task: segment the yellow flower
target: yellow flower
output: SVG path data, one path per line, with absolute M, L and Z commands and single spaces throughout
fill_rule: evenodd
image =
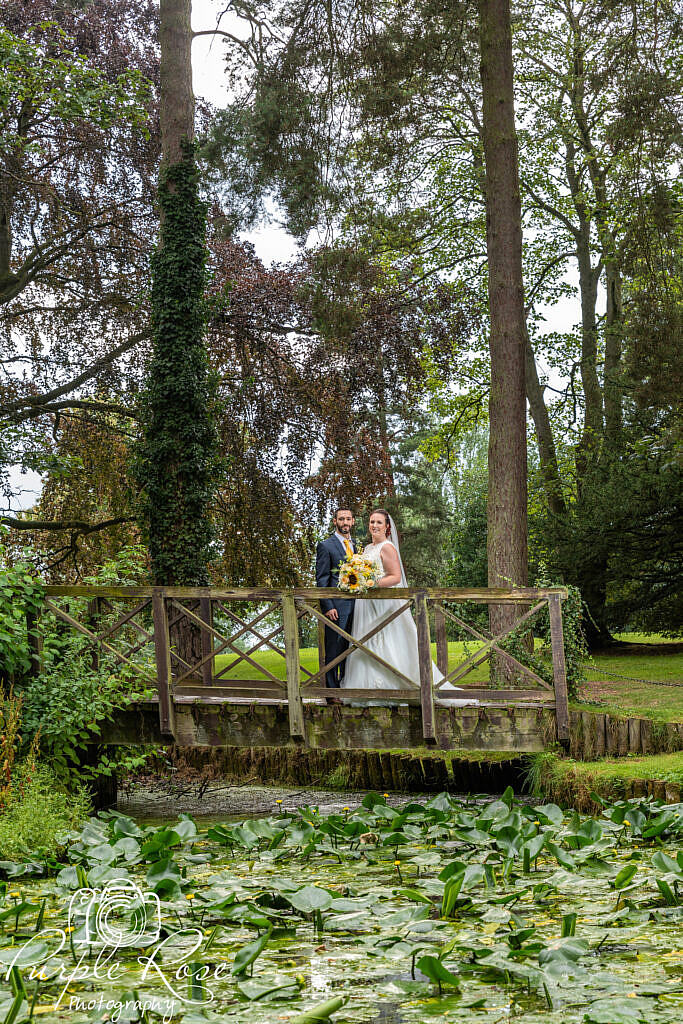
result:
M 189 902 L 195 898 L 195 894 L 188 894 L 187 893 L 186 898 Z

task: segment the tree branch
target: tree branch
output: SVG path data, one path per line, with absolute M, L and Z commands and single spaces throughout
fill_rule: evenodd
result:
M 129 351 L 140 341 L 150 337 L 151 331 L 144 331 L 132 336 L 104 356 L 97 360 L 87 369 L 68 383 L 64 384 L 41 396 L 26 396 L 0 406 L 0 413 L 7 414 L 24 409 L 36 409 L 47 406 L 63 396 L 68 394 L 97 375 L 102 370 L 111 364 L 119 357 Z
M 57 521 L 31 520 L 20 519 L 10 516 L 0 516 L 0 523 L 13 529 L 24 530 L 59 531 L 72 531 L 81 535 L 87 535 L 113 526 L 135 521 L 133 516 L 122 516 L 94 524 L 76 520 Z
M 36 418 L 45 414 L 58 412 L 64 414 L 70 409 L 83 409 L 95 412 L 108 412 L 117 413 L 128 418 L 135 419 L 140 418 L 135 411 L 118 404 L 114 403 L 85 400 L 68 400 L 46 404 L 40 401 L 8 417 L 14 422 L 21 422 L 28 419 Z

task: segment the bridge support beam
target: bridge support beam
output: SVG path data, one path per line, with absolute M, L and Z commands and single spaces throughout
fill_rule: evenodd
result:
M 165 598 L 162 588 L 155 588 L 153 593 L 152 600 L 154 628 L 154 640 L 156 667 L 157 671 L 159 727 L 162 738 L 174 737 L 174 709 L 171 694 L 171 664 L 170 641 L 168 618 Z

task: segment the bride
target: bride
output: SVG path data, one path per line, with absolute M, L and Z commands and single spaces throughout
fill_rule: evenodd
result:
M 409 608 L 365 642 L 365 646 L 419 685 L 419 667 L 417 637 L 417 629 Z M 364 548 L 362 556 L 381 565 L 384 575 L 376 582 L 375 587 L 406 587 L 407 583 L 401 559 L 397 533 L 390 515 L 384 509 L 377 509 L 370 516 L 369 527 L 372 542 Z M 343 689 L 405 689 L 405 682 L 383 665 L 356 647 L 348 657 L 346 671 L 341 683 Z M 406 601 L 386 599 L 363 599 L 355 602 L 352 635 L 360 640 L 384 618 L 401 606 Z M 439 705 L 458 706 L 478 704 L 476 699 L 467 699 L 466 692 L 447 683 L 434 694 Z M 432 661 L 433 684 L 439 683 L 445 677 Z M 367 701 L 373 704 L 386 702 Z

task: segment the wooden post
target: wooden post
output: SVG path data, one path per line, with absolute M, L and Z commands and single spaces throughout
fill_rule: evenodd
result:
M 285 648 L 288 703 L 289 712 L 290 734 L 292 738 L 303 740 L 305 735 L 303 709 L 300 687 L 300 674 L 298 620 L 294 596 L 291 592 L 283 594 L 282 601 L 282 606 Z
M 199 603 L 199 618 L 210 627 L 213 627 L 212 610 L 212 606 L 210 597 L 201 597 Z M 201 628 L 201 655 L 202 661 L 214 651 L 213 636 L 209 629 Z M 211 686 L 215 672 L 214 665 L 214 659 L 212 658 L 202 665 L 201 669 L 203 685 Z
M 548 599 L 555 694 L 556 708 L 557 736 L 558 740 L 563 746 L 567 746 L 570 740 L 568 697 L 563 637 L 561 606 L 559 595 L 551 595 Z
M 434 612 L 437 658 L 437 666 L 443 675 L 447 675 L 448 671 L 448 645 L 446 631 L 446 622 L 443 610 L 440 605 L 434 604 Z
M 27 631 L 27 637 L 30 656 L 30 660 L 29 677 L 34 678 L 40 674 L 42 666 L 42 652 L 43 648 L 42 637 L 38 627 L 38 616 L 36 612 L 27 609 L 26 613 Z
M 90 628 L 93 632 L 97 631 L 100 615 L 100 597 L 94 597 L 88 604 L 87 620 Z M 94 643 L 91 658 L 91 666 L 94 672 L 100 669 L 100 653 L 98 645 Z
M 428 607 L 425 591 L 420 591 L 415 597 L 417 634 L 418 638 L 418 652 L 420 679 L 423 732 L 424 739 L 429 742 L 434 742 L 436 738 L 434 718 L 433 685 L 433 677 L 430 640 Z
M 159 698 L 159 718 L 161 734 L 165 736 L 173 736 L 174 728 L 174 717 L 172 699 L 170 688 L 171 674 L 170 638 L 167 611 L 163 588 L 154 588 L 152 600 L 153 612 L 155 657 L 156 661 L 158 694 Z
M 318 650 L 318 670 L 321 671 L 326 663 L 325 636 L 325 629 L 324 624 L 321 620 L 317 620 Z M 318 609 L 322 612 L 321 602 L 317 602 Z M 322 685 L 326 684 L 324 678 L 322 681 Z

